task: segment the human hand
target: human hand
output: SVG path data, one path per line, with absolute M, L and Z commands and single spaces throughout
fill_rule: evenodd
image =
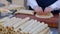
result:
M 43 14 L 43 9 L 40 7 L 35 7 L 34 9 L 37 14 Z
M 48 14 L 51 13 L 52 9 L 51 7 L 46 7 L 44 11 L 44 14 Z

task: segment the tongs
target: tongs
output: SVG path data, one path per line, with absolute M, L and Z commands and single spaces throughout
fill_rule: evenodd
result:
M 13 12 L 9 14 L 11 15 L 7 16 L 10 18 L 14 16 L 16 14 L 14 13 L 18 11 L 17 10 L 13 10 Z

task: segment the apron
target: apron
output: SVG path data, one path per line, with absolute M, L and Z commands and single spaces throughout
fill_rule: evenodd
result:
M 43 10 L 47 7 L 56 2 L 58 0 L 36 0 L 36 2 L 37 2 L 39 6 L 41 6 Z M 53 13 L 59 13 L 59 11 L 58 10 L 54 10 L 54 11 L 51 12 Z M 31 9 L 33 8 L 29 7 L 30 10 L 33 10 Z

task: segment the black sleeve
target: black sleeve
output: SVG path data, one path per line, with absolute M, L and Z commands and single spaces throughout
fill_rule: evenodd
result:
M 12 3 L 12 0 L 6 0 L 11 3 Z

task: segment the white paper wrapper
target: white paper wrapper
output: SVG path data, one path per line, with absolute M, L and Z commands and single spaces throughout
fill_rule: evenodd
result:
M 10 15 L 8 14 L 12 12 L 10 11 L 9 10 L 4 8 L 0 8 L 1 16 L 5 16 Z
M 34 20 L 34 19 L 30 19 L 29 17 L 23 18 L 22 20 L 21 18 L 16 18 L 16 17 L 13 17 L 13 18 L 4 18 L 4 20 L 1 21 L 1 22 L 4 21 L 3 24 L 4 27 L 7 27 L 8 26 L 8 27 L 13 27 L 14 28 L 14 31 L 19 31 L 20 28 L 22 32 L 29 33 L 29 34 L 52 34 L 54 32 L 50 31 L 50 29 L 47 24 L 45 24 L 44 22 L 39 22 L 40 21 Z M 6 20 L 5 22 L 4 20 Z
M 16 9 L 17 10 L 25 9 L 25 7 L 20 5 L 12 4 L 8 6 L 7 9 L 12 10 Z
M 20 5 L 24 6 L 24 0 L 12 0 L 12 4 Z
M 15 12 L 18 13 L 27 14 L 34 15 L 34 11 L 30 10 L 23 10 L 25 9 Z

